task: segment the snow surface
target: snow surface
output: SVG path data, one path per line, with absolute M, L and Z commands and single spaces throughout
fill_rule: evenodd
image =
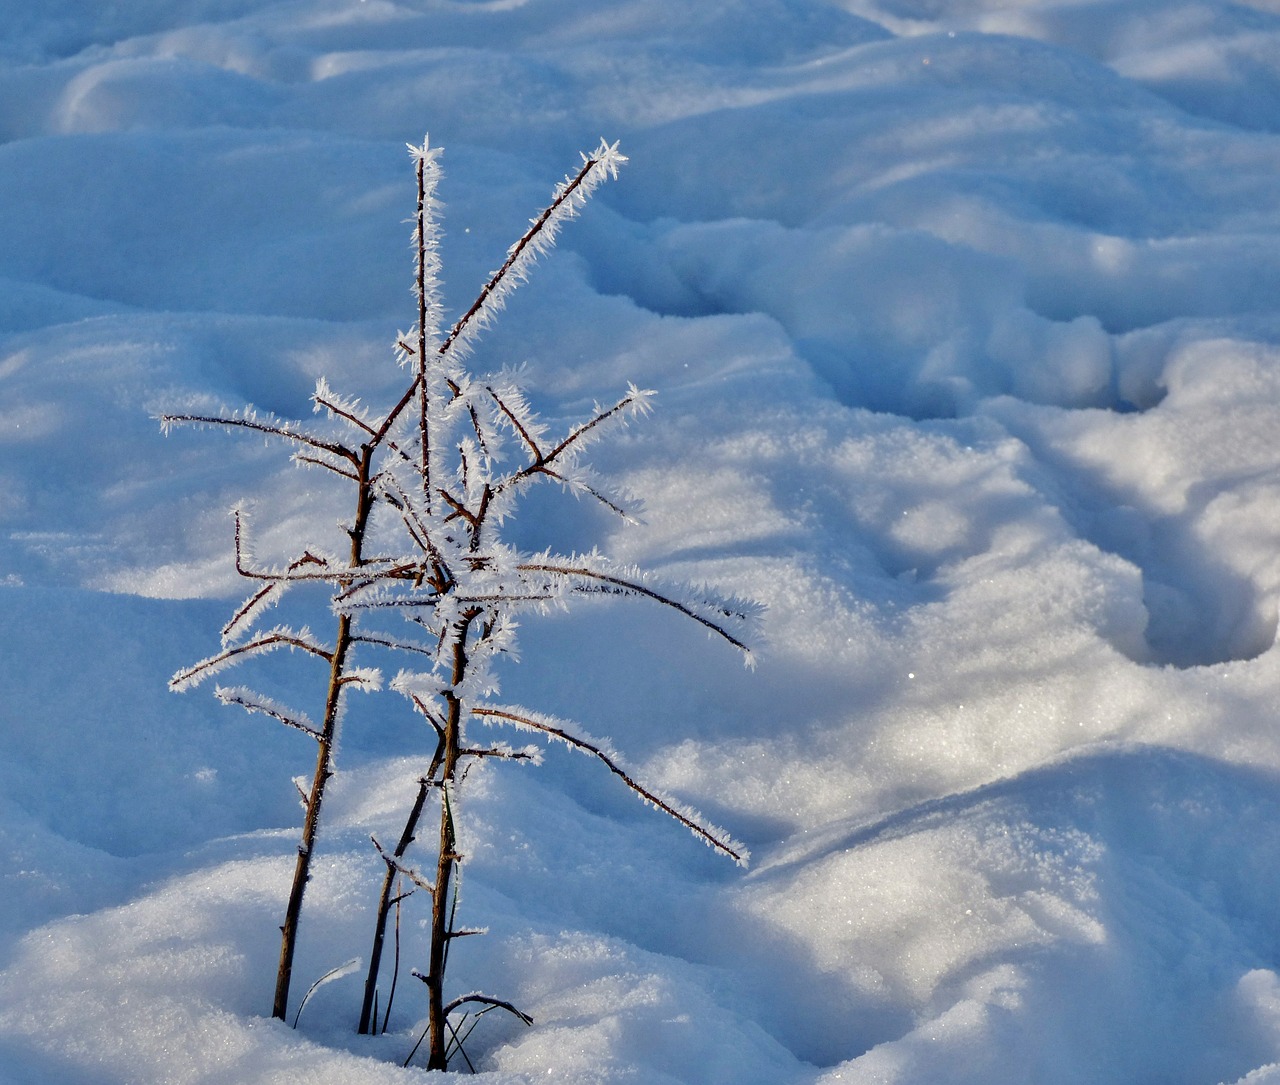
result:
M 400 1065 L 422 1026 L 426 997 L 405 980 L 386 1036 L 357 1038 L 358 976 L 317 989 L 295 1031 L 268 1018 L 280 919 L 299 826 L 294 777 L 315 757 L 304 736 L 165 685 L 173 671 L 210 653 L 239 596 L 227 508 L 251 501 L 259 554 L 284 554 L 341 515 L 323 480 L 260 441 L 202 431 L 160 436 L 155 410 L 228 404 L 301 417 L 317 375 L 373 397 L 399 387 L 390 345 L 413 320 L 406 219 L 413 207 L 407 140 L 444 144 L 447 303 L 463 306 L 559 180 L 603 135 L 631 157 L 479 345 L 479 365 L 525 364 L 529 395 L 549 419 L 575 419 L 633 382 L 659 390 L 657 414 L 595 451 L 596 467 L 647 503 L 646 523 L 628 528 L 548 490 L 512 526 L 522 546 L 589 549 L 768 604 L 757 670 L 660 610 L 600 605 L 528 623 L 501 695 L 606 735 L 640 775 L 747 841 L 755 862 L 743 873 L 567 751 L 473 775 L 465 811 L 466 921 L 491 933 L 458 945 L 450 981 L 512 999 L 537 1020 L 531 1029 L 487 1016 L 467 1046 L 485 1081 L 714 1085 L 1280 1083 L 1280 516 L 1280 2 L 1272 0 L 197 0 L 0 0 L 0 640 L 0 1084 L 394 1084 L 421 1079 Z M 305 910 L 294 992 L 367 949 L 380 866 L 368 833 L 395 834 L 427 749 L 420 727 L 374 696 L 351 707 Z M 404 923 L 406 969 L 424 938 L 412 907 Z

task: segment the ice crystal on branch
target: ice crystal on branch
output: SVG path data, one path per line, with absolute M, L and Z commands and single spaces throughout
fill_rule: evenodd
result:
M 506 1009 L 528 1024 L 528 1017 L 504 1001 L 477 993 L 446 999 L 445 970 L 451 940 L 476 932 L 454 926 L 460 864 L 457 801 L 470 764 L 486 759 L 538 762 L 539 750 L 471 740 L 468 721 L 509 726 L 594 756 L 638 796 L 738 863 L 746 862 L 746 849 L 675 800 L 648 789 L 631 776 L 610 744 L 527 708 L 489 703 L 499 691 L 498 660 L 516 660 L 519 618 L 596 595 L 660 605 L 741 651 L 747 660 L 754 607 L 704 593 L 667 589 L 636 569 L 616 566 L 601 554 L 523 553 L 504 540 L 502 529 L 527 487 L 547 481 L 629 519 L 626 503 L 592 475 L 584 455 L 592 443 L 651 410 L 653 392 L 634 386 L 561 433 L 539 420 L 510 370 L 482 379 L 465 365 L 480 336 L 598 185 L 615 178 L 626 159 L 605 141 L 555 191 L 468 308 L 445 333 L 440 289 L 439 218 L 440 148 L 409 145 L 418 188 L 412 235 L 416 322 L 396 339 L 394 355 L 406 372 L 406 384 L 396 401 L 381 407 L 318 381 L 311 401 L 316 416 L 311 426 L 254 412 L 163 416 L 165 430 L 181 423 L 262 434 L 289 447 L 297 464 L 329 473 L 352 497 L 347 554 L 335 556 L 312 544 L 274 567 L 258 562 L 248 546 L 245 512 L 235 509 L 236 568 L 255 588 L 222 629 L 221 651 L 174 675 L 171 687 L 181 691 L 248 659 L 287 654 L 312 658 L 317 667 L 318 721 L 251 689 L 218 687 L 218 698 L 308 734 L 320 746 L 310 787 L 297 785 L 306 813 L 284 925 L 273 1015 L 284 1020 L 303 897 L 348 688 L 372 692 L 383 688 L 382 669 L 357 657 L 395 657 L 401 666 L 388 685 L 424 723 L 430 753 L 395 848 L 373 843 L 385 866 L 359 1031 L 385 1030 L 396 983 L 393 975 L 380 1026 L 375 1018 L 384 934 L 391 909 L 419 890 L 430 899 L 430 955 L 418 976 L 428 991 L 428 1068 L 446 1069 L 451 1052 L 449 1014 L 466 1003 Z M 288 588 L 327 590 L 334 628 L 328 640 L 286 625 L 253 632 L 266 608 L 280 606 Z M 435 854 L 406 859 L 424 816 L 438 821 Z M 370 552 L 376 522 L 379 553 Z M 432 863 L 435 876 L 416 874 Z

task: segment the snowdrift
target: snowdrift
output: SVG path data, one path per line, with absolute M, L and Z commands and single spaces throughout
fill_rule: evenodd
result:
M 256 549 L 274 555 L 343 515 L 320 479 L 257 440 L 158 430 L 157 410 L 243 405 L 298 418 L 317 376 L 375 391 L 399 387 L 391 346 L 412 317 L 407 140 L 443 144 L 446 304 L 465 305 L 563 173 L 604 135 L 631 159 L 476 347 L 480 367 L 516 366 L 544 417 L 572 420 L 632 382 L 658 391 L 657 412 L 595 458 L 612 483 L 645 500 L 645 523 L 629 528 L 548 489 L 512 524 L 520 546 L 588 550 L 765 604 L 765 643 L 753 672 L 659 611 L 600 605 L 528 621 L 501 695 L 605 733 L 648 783 L 703 811 L 752 849 L 743 873 L 566 753 L 476 773 L 464 814 L 467 922 L 490 930 L 457 949 L 456 983 L 507 990 L 537 1023 L 483 1019 L 467 1050 L 486 1082 L 778 1085 L 1260 1084 L 1280 1081 L 1280 650 L 1280 4 L 1207 0 L 618 0 L 172 0 L 115 5 L 0 2 L 0 644 L 0 1083 L 400 1083 L 426 1011 L 406 988 L 385 1036 L 356 1037 L 357 979 L 319 987 L 294 1030 L 268 1017 L 278 926 L 297 839 L 296 775 L 312 755 L 305 738 L 165 686 L 175 669 L 209 654 L 237 583 L 227 510 L 243 499 L 273 513 Z M 359 704 L 348 715 L 295 967 L 300 989 L 366 949 L 380 866 L 367 837 L 394 831 L 429 748 L 414 719 Z M 407 969 L 425 936 L 410 907 L 401 933 Z

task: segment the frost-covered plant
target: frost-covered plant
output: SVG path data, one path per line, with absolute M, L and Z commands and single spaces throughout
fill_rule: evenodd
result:
M 312 399 L 327 425 L 315 428 L 244 413 L 230 415 L 170 414 L 162 422 L 216 425 L 264 433 L 294 445 L 296 461 L 328 470 L 351 488 L 350 552 L 340 558 L 310 546 L 280 568 L 260 568 L 246 558 L 242 512 L 235 513 L 237 569 L 258 586 L 224 629 L 221 651 L 174 676 L 173 689 L 185 689 L 242 660 L 282 648 L 296 649 L 328 664 L 324 712 L 319 724 L 251 689 L 218 688 L 220 700 L 264 713 L 311 736 L 320 747 L 311 786 L 304 790 L 305 821 L 283 932 L 273 1015 L 284 1019 L 298 922 L 346 689 L 379 689 L 381 671 L 357 665 L 357 653 L 383 652 L 407 661 L 389 683 L 429 726 L 436 743 L 394 849 L 373 841 L 385 866 L 359 1026 L 362 1034 L 377 1030 L 377 990 L 387 924 L 393 908 L 417 889 L 432 899 L 427 968 L 413 972 L 428 989 L 428 1068 L 443 1070 L 460 1043 L 448 1018 L 463 1007 L 503 1008 L 528 1021 L 512 1004 L 477 992 L 445 1000 L 445 973 L 451 941 L 474 932 L 454 925 L 460 856 L 455 847 L 457 796 L 471 762 L 486 758 L 537 761 L 538 749 L 470 739 L 469 721 L 506 726 L 562 742 L 601 761 L 641 798 L 679 821 L 708 844 L 741 863 L 747 852 L 721 831 L 632 779 L 606 742 L 588 737 L 573 725 L 519 706 L 497 704 L 496 659 L 513 654 L 519 615 L 567 605 L 574 597 L 604 595 L 653 601 L 699 624 L 751 657 L 745 640 L 753 609 L 736 602 L 662 592 L 637 570 L 617 567 L 601 554 L 525 554 L 504 540 L 502 529 L 525 489 L 547 479 L 626 518 L 626 507 L 593 479 L 581 454 L 610 427 L 648 412 L 652 393 L 631 385 L 619 399 L 561 435 L 549 434 L 511 376 L 477 377 L 465 363 L 477 338 L 596 186 L 615 176 L 625 158 L 605 142 L 562 184 L 464 314 L 445 332 L 439 291 L 438 218 L 439 149 L 411 146 L 419 192 L 414 227 L 416 323 L 395 345 L 408 379 L 400 399 L 381 414 L 335 393 L 322 378 Z M 330 641 L 285 624 L 254 634 L 254 622 L 286 589 L 305 584 L 327 587 L 335 625 Z M 407 853 L 432 808 L 439 822 L 431 864 L 414 864 Z M 374 523 L 380 525 L 378 555 L 367 553 Z M 381 1022 L 384 1030 L 396 984 L 394 976 Z

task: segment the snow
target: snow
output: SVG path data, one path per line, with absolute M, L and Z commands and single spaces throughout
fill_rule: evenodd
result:
M 586 553 L 766 605 L 756 669 L 662 607 L 601 604 L 525 617 L 500 697 L 599 734 L 646 788 L 705 814 L 753 853 L 745 872 L 627 793 L 597 760 L 549 747 L 542 766 L 480 765 L 461 794 L 464 923 L 489 933 L 457 944 L 449 982 L 512 1000 L 536 1022 L 486 1014 L 466 1047 L 483 1081 L 713 1085 L 980 1085 L 1280 1083 L 1280 648 L 1280 3 L 1164 0 L 139 0 L 127 5 L 0 3 L 0 781 L 0 1085 L 393 1084 L 421 1079 L 404 1061 L 425 1024 L 425 993 L 410 975 L 427 940 L 418 900 L 405 901 L 401 983 L 388 1033 L 356 1037 L 361 970 L 317 987 L 294 1030 L 267 1014 L 311 740 L 266 718 L 166 688 L 170 675 L 218 651 L 218 632 L 240 598 L 229 509 L 247 509 L 256 560 L 278 565 L 302 537 L 340 547 L 341 495 L 257 437 L 157 425 L 161 409 L 303 417 L 318 378 L 371 404 L 403 387 L 393 342 L 415 318 L 407 224 L 415 200 L 408 141 L 441 147 L 443 305 L 456 315 L 563 179 L 602 138 L 627 157 L 475 345 L 475 366 L 512 370 L 554 433 L 636 387 L 657 389 L 653 412 L 590 450 L 601 477 L 645 506 L 638 526 L 546 487 L 507 525 L 522 550 Z M 382 864 L 368 837 L 395 838 L 434 741 L 394 696 L 372 693 L 351 701 L 301 926 L 294 994 L 368 950 Z M 288 706 L 309 704 L 308 661 L 280 652 L 247 680 Z

